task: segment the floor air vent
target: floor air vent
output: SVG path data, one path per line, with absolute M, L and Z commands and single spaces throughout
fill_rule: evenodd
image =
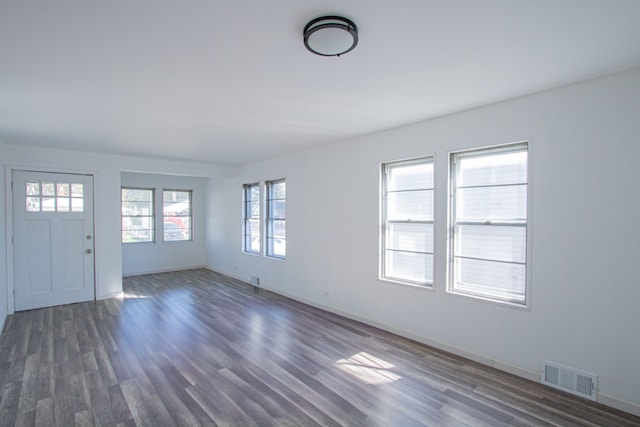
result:
M 542 361 L 541 378 L 541 383 L 545 384 L 558 389 L 583 397 L 596 401 L 597 399 L 597 376 L 593 374 L 588 373 L 546 361 Z

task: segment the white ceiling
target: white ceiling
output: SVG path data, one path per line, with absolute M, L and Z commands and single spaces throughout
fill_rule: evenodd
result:
M 640 66 L 640 0 L 242 0 L 0 0 L 0 140 L 6 143 L 234 164 L 242 164 L 417 121 Z M 339 58 L 315 57 L 303 47 L 302 29 L 309 20 L 326 14 L 340 14 L 357 22 L 360 40 L 355 50 Z

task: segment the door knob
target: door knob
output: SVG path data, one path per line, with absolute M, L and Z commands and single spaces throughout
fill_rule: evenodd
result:
M 92 252 L 92 250 L 90 249 L 86 249 L 85 252 L 87 254 L 91 254 Z

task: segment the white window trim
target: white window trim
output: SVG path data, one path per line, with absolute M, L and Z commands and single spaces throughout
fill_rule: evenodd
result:
M 160 202 L 160 206 L 161 218 L 158 222 L 162 223 L 162 244 L 178 244 L 183 243 L 190 242 L 194 241 L 194 193 L 193 189 L 164 188 L 161 189 L 162 194 L 162 198 Z M 165 240 L 164 237 L 164 192 L 166 191 L 186 192 L 189 193 L 189 205 L 190 213 L 189 218 L 190 228 L 189 233 L 190 239 L 174 240 Z
M 436 226 L 436 207 L 437 203 L 436 180 L 436 170 L 435 155 L 424 156 L 380 163 L 380 220 L 379 243 L 379 280 L 393 284 L 402 285 L 425 290 L 434 290 L 435 286 L 436 246 L 435 248 Z M 427 282 L 421 282 L 389 276 L 386 273 L 386 230 L 388 222 L 387 219 L 387 182 L 386 171 L 388 166 L 402 164 L 410 164 L 431 163 L 433 166 L 433 187 L 429 189 L 433 191 L 433 219 L 430 221 L 418 221 L 421 223 L 427 223 L 432 225 L 433 230 L 432 239 L 432 280 Z
M 448 209 L 447 258 L 447 267 L 446 290 L 447 294 L 473 299 L 503 306 L 527 311 L 531 311 L 532 279 L 532 192 L 532 157 L 532 146 L 531 141 L 526 140 L 511 143 L 460 150 L 448 153 L 448 189 L 447 193 L 449 198 Z M 525 282 L 525 295 L 523 303 L 508 301 L 456 290 L 453 286 L 454 277 L 455 225 L 455 198 L 453 192 L 455 188 L 455 179 L 453 163 L 454 156 L 476 152 L 480 153 L 491 150 L 508 152 L 517 150 L 520 145 L 526 147 L 527 155 L 527 217 L 525 227 L 526 231 Z
M 262 255 L 264 245 L 263 243 L 264 229 L 263 220 L 264 214 L 263 210 L 264 206 L 263 199 L 263 186 L 261 182 L 253 182 L 251 183 L 243 184 L 242 191 L 243 191 L 242 200 L 242 252 L 249 255 L 258 256 Z M 260 205 L 258 218 L 260 234 L 260 247 L 258 251 L 251 251 L 246 246 L 246 239 L 247 235 L 246 224 L 248 218 L 247 213 L 247 190 L 252 186 L 257 186 L 259 191 L 258 201 Z
M 270 193 L 270 186 L 275 183 L 284 182 L 286 187 L 287 180 L 286 177 L 264 181 L 264 190 L 263 207 L 262 211 L 264 215 L 263 226 L 262 230 L 264 230 L 262 243 L 264 256 L 267 258 L 280 261 L 285 261 L 287 257 L 286 252 L 284 256 L 276 255 L 269 252 L 269 241 L 270 237 L 269 230 L 269 223 L 271 216 L 269 209 Z M 288 193 L 285 197 L 285 206 L 287 205 L 288 199 Z M 284 219 L 286 229 L 288 221 L 286 215 Z M 285 242 L 287 242 L 287 238 L 285 237 Z
M 152 207 L 151 223 L 153 224 L 153 229 L 151 230 L 153 235 L 152 239 L 148 241 L 132 242 L 122 242 L 122 225 L 120 225 L 121 235 L 120 240 L 121 244 L 126 245 L 151 245 L 156 244 L 158 239 L 157 236 L 158 231 L 157 222 L 156 206 L 157 200 L 156 188 L 132 186 L 121 186 L 120 193 L 120 219 L 122 224 L 122 218 L 125 216 L 122 213 L 122 205 L 123 201 L 122 196 L 122 190 L 126 189 L 131 190 L 140 190 L 151 191 L 152 199 L 151 205 Z

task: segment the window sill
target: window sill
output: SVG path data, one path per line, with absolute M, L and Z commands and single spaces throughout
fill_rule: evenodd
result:
M 530 311 L 530 304 L 525 302 L 526 303 L 520 303 L 505 301 L 483 296 L 465 292 L 447 289 L 445 293 L 459 297 L 477 300 L 496 305 L 525 311 Z
M 378 280 L 385 283 L 416 289 L 428 291 L 434 291 L 434 284 L 422 284 L 407 282 L 379 277 Z

